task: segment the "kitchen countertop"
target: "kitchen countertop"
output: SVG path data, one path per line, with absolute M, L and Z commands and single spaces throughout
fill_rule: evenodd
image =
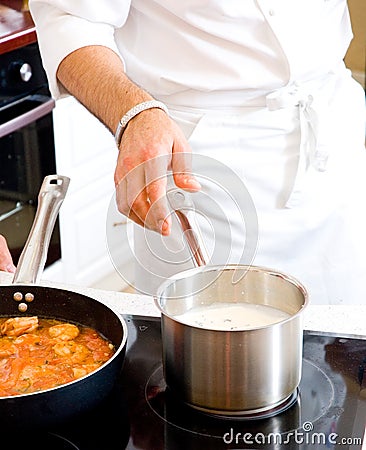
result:
M 37 41 L 35 26 L 29 11 L 23 9 L 23 4 L 22 0 L 6 0 L 0 1 L 0 54 L 5 53 L 35 42 Z
M 334 333 L 338 336 L 349 335 L 360 337 L 366 339 L 366 306 L 357 305 L 353 306 L 337 306 L 309 305 L 304 312 L 304 328 L 308 330 L 320 332 Z M 112 308 L 117 312 L 121 314 L 159 317 L 160 313 L 154 302 L 153 298 L 148 296 L 96 289 L 50 282 L 46 280 L 41 280 L 40 285 L 48 286 L 77 292 L 93 298 L 107 305 Z M 0 271 L 0 285 L 4 285 L 11 284 L 13 276 L 11 274 Z

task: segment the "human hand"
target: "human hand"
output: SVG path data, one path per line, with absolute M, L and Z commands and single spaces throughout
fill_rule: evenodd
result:
M 130 121 L 122 137 L 115 175 L 116 192 L 117 204 L 119 211 L 138 224 L 165 235 L 169 235 L 171 227 L 171 219 L 166 199 L 167 177 L 167 171 L 172 170 L 174 182 L 177 187 L 193 192 L 200 190 L 201 186 L 191 172 L 191 149 L 178 125 L 162 110 L 155 108 L 141 112 Z
M 13 263 L 12 257 L 9 250 L 6 240 L 1 234 L 0 236 L 0 270 L 13 273 L 15 272 L 16 268 Z

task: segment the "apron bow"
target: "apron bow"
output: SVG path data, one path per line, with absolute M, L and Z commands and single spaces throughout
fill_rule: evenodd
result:
M 266 96 L 266 105 L 269 110 L 273 111 L 284 108 L 297 107 L 299 112 L 300 130 L 301 140 L 300 138 L 299 159 L 293 188 L 285 207 L 291 207 L 295 206 L 299 203 L 308 170 L 312 168 L 317 171 L 322 172 L 326 170 L 329 154 L 325 143 L 330 130 L 327 112 L 327 96 L 317 88 L 306 83 L 302 84 L 295 83 L 279 89 L 271 93 Z

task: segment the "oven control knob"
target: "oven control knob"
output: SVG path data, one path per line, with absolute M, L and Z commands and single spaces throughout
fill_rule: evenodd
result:
M 23 80 L 21 81 L 27 82 L 31 79 L 32 75 L 32 67 L 27 63 L 23 63 L 25 64 L 22 64 L 19 71 L 20 77 Z
M 32 72 L 32 68 L 30 64 L 23 62 L 15 62 L 13 63 L 12 63 L 10 68 L 12 75 L 16 80 L 20 81 L 27 82 L 31 79 L 33 74 Z

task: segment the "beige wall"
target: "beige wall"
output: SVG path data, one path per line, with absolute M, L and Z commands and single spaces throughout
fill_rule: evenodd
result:
M 354 38 L 346 56 L 346 64 L 354 73 L 357 78 L 360 77 L 364 83 L 366 59 L 366 0 L 348 0 L 354 34 Z

